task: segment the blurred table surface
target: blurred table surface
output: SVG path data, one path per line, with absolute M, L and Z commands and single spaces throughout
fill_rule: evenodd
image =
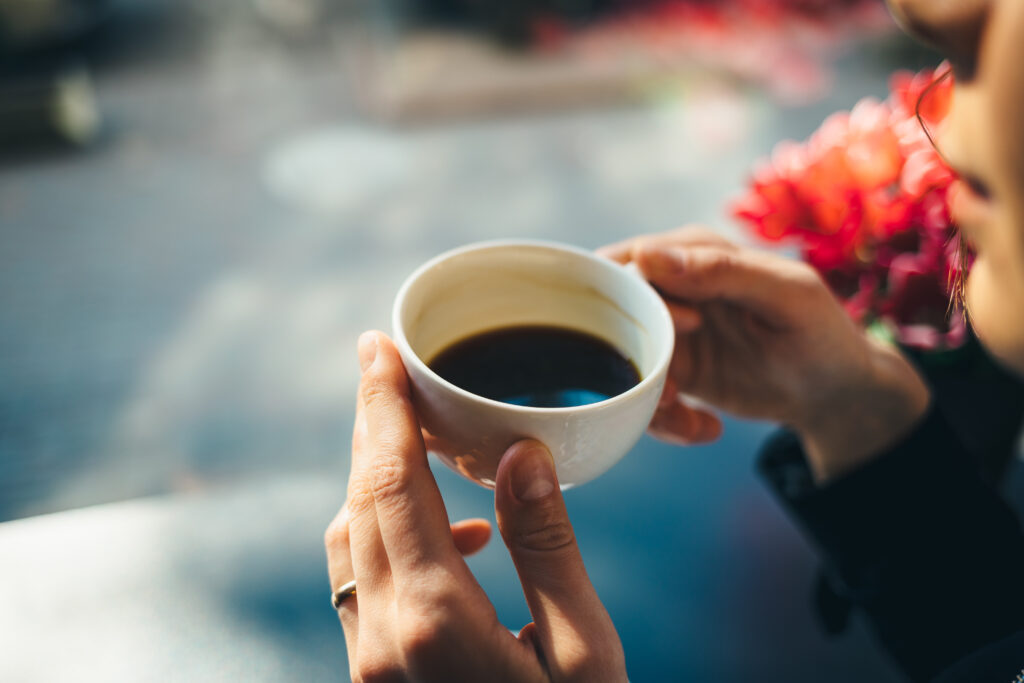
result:
M 0 165 L 0 520 L 0 573 L 0 679 L 5 681 L 338 680 L 348 676 L 341 631 L 328 601 L 321 532 L 343 500 L 357 366 L 353 347 L 360 330 L 388 325 L 390 302 L 404 276 L 428 257 L 465 242 L 502 237 L 546 238 L 589 247 L 687 222 L 704 222 L 736 235 L 722 208 L 740 188 L 752 163 L 783 137 L 804 138 L 829 113 L 868 95 L 883 96 L 892 62 L 866 52 L 843 59 L 833 92 L 812 106 L 785 107 L 733 82 L 708 76 L 643 103 L 405 128 L 384 127 L 358 113 L 339 49 L 352 27 L 316 21 L 317 3 L 139 1 L 89 54 L 106 127 L 100 144 L 80 153 L 26 155 Z M 623 637 L 633 681 L 896 681 L 860 623 L 841 639 L 826 640 L 815 626 L 809 601 L 815 564 L 812 553 L 754 476 L 751 461 L 767 426 L 730 422 L 719 443 L 681 450 L 645 439 L 611 473 L 566 495 L 589 570 Z M 469 562 L 510 629 L 529 621 L 512 567 L 499 541 Z M 437 473 L 452 517 L 492 516 L 492 496 L 440 467 Z

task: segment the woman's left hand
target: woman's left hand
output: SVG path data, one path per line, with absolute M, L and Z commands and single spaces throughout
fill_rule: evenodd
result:
M 449 526 L 444 505 L 428 464 L 418 421 L 410 399 L 408 379 L 396 348 L 384 334 L 371 332 L 360 338 L 359 353 L 362 375 L 353 440 L 352 466 L 346 502 L 325 535 L 331 584 L 334 589 L 355 578 L 358 592 L 342 601 L 339 614 L 345 633 L 353 681 L 626 681 L 623 651 L 613 625 L 587 577 L 557 483 L 550 454 L 538 442 L 520 441 L 505 452 L 496 477 L 495 502 L 499 528 L 515 563 L 534 622 L 523 628 L 517 638 L 499 622 L 494 609 L 460 554 L 474 551 L 488 541 L 489 525 L 482 519 Z

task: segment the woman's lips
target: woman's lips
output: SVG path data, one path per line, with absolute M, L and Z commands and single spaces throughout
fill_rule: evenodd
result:
M 950 208 L 954 222 L 963 232 L 965 236 L 972 245 L 977 248 L 976 238 L 985 223 L 990 221 L 992 214 L 992 200 L 986 186 L 975 178 L 965 175 L 953 183 L 950 192 Z

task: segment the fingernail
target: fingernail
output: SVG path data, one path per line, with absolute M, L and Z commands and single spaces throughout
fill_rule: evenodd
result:
M 544 447 L 535 444 L 518 456 L 510 473 L 510 485 L 513 496 L 521 502 L 530 502 L 538 500 L 552 493 L 556 487 L 553 463 L 550 455 Z
M 361 371 L 365 372 L 370 365 L 374 362 L 378 348 L 378 341 L 376 332 L 365 332 L 360 337 L 358 341 L 358 354 Z

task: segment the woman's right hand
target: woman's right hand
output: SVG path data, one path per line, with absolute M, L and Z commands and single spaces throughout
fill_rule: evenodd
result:
M 780 421 L 798 431 L 817 479 L 823 481 L 847 471 L 896 442 L 924 415 L 930 400 L 929 391 L 917 372 L 894 348 L 871 339 L 855 325 L 815 271 L 808 265 L 766 252 L 741 247 L 706 229 L 690 227 L 659 235 L 640 237 L 602 249 L 602 254 L 621 263 L 632 262 L 662 294 L 672 314 L 676 329 L 676 344 L 665 392 L 650 430 L 656 435 L 670 440 L 701 441 L 716 437 L 721 425 L 710 412 L 686 404 L 681 393 L 738 416 Z

